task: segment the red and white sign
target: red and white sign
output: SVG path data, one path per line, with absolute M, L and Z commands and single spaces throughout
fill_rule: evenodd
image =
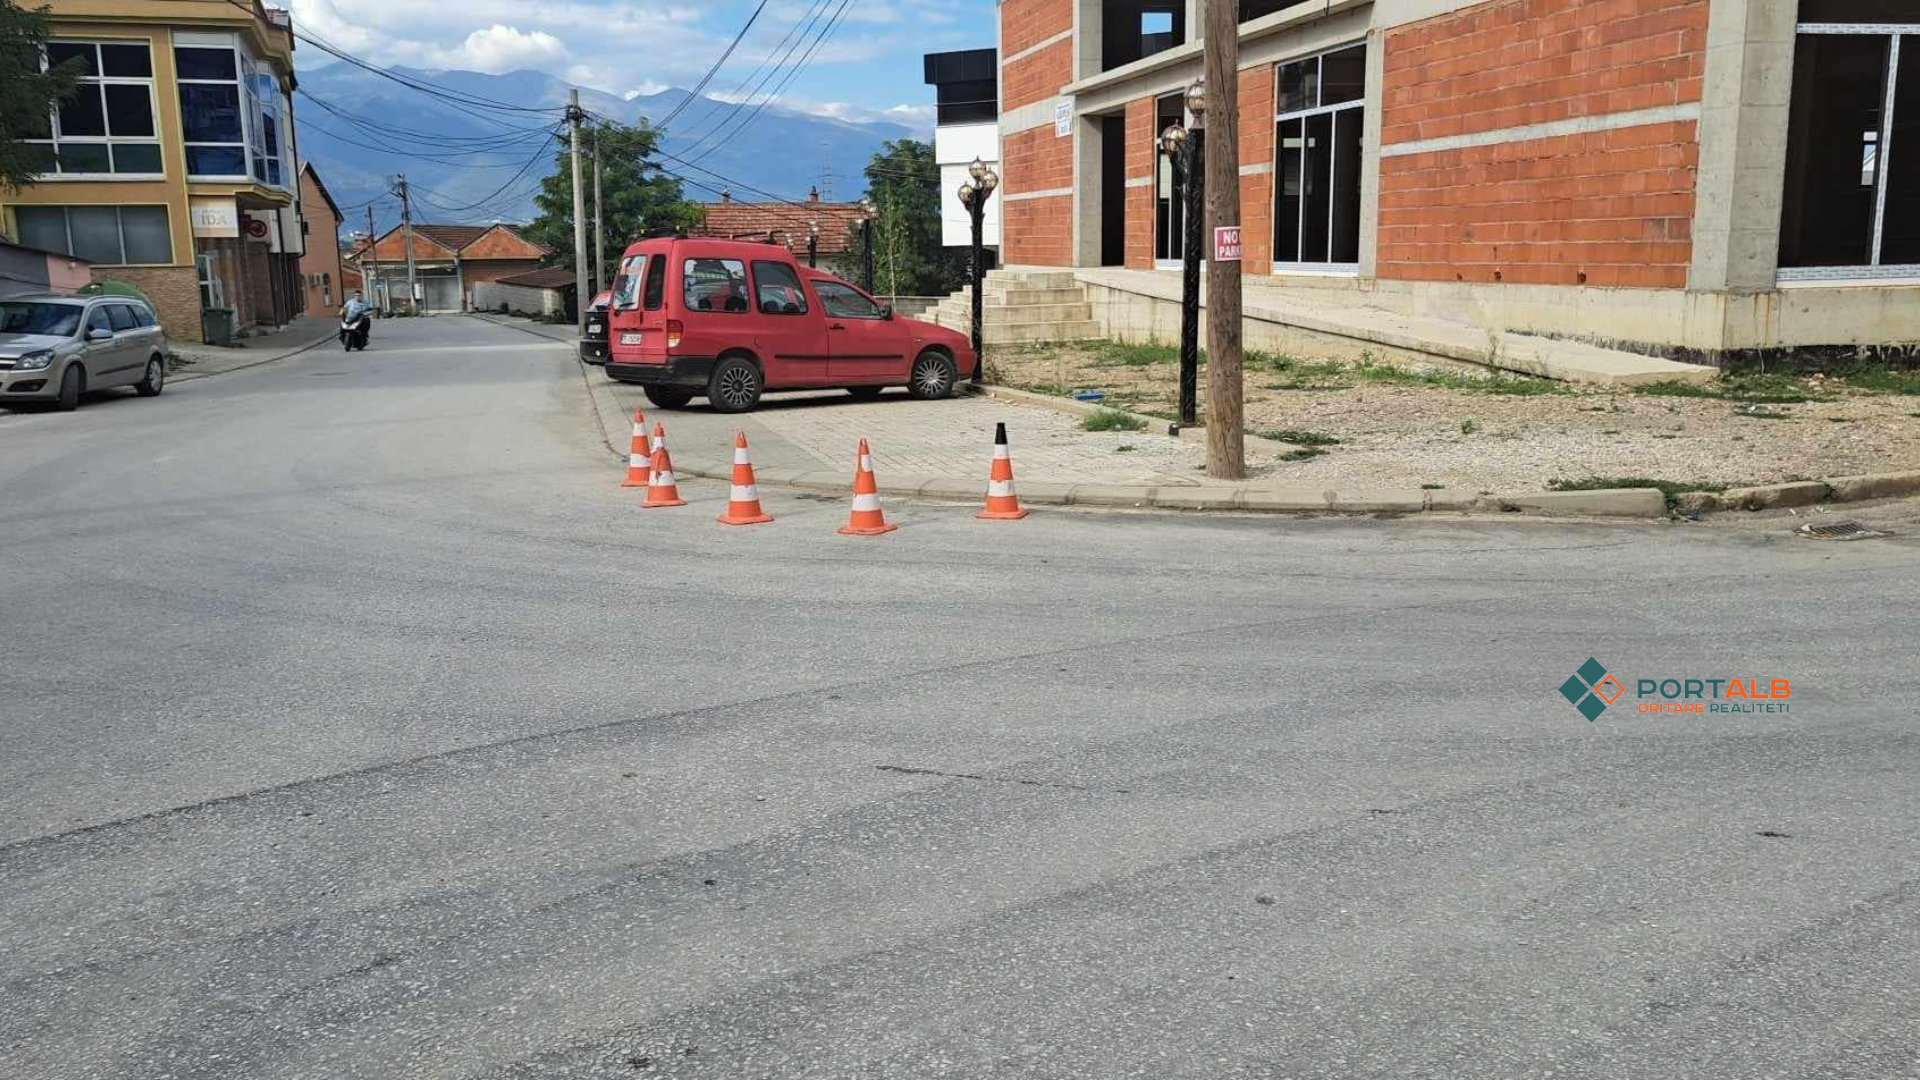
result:
M 1213 261 L 1218 262 L 1241 262 L 1241 230 L 1239 226 L 1221 226 L 1214 229 L 1214 250 Z
M 246 222 L 246 233 L 251 238 L 261 240 L 267 239 L 269 235 L 269 223 L 261 218 L 249 216 Z

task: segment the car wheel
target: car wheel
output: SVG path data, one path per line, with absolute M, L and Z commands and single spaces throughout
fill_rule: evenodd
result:
M 921 354 L 916 360 L 910 373 L 908 390 L 911 396 L 923 400 L 932 400 L 947 397 L 955 387 L 956 369 L 952 360 L 939 352 L 929 351 Z
M 63 373 L 55 406 L 61 411 L 71 412 L 77 409 L 82 391 L 83 381 L 82 373 L 77 365 L 69 365 Z
M 655 405 L 667 409 L 677 409 L 685 407 L 695 395 L 693 390 L 681 387 L 665 386 L 646 386 L 643 391 L 647 399 Z
M 749 411 L 756 406 L 762 392 L 762 377 L 757 367 L 746 359 L 737 356 L 720 359 L 711 374 L 707 394 L 709 402 L 716 412 L 737 413 Z
M 139 396 L 150 397 L 159 395 L 164 387 L 165 375 L 165 363 L 160 357 L 154 357 L 149 360 L 144 379 L 134 386 Z
M 877 386 L 857 386 L 846 388 L 849 394 L 855 398 L 864 401 L 876 399 L 881 393 L 884 388 Z

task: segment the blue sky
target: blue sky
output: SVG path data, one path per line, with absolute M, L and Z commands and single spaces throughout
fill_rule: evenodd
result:
M 758 0 L 290 0 L 295 20 L 303 31 L 360 57 L 386 65 L 502 72 L 524 68 L 542 70 L 580 86 L 628 96 L 674 86 L 691 89 L 753 11 Z M 853 120 L 890 119 L 931 130 L 933 89 L 923 84 L 923 53 L 994 45 L 994 0 L 847 0 L 839 24 L 777 100 L 794 109 Z M 798 58 L 807 46 L 788 52 L 800 26 L 811 36 L 841 4 L 840 0 L 768 0 L 753 28 L 704 91 L 718 97 L 746 96 L 762 84 L 755 66 Z M 296 55 L 302 64 L 317 66 L 320 50 L 308 48 Z

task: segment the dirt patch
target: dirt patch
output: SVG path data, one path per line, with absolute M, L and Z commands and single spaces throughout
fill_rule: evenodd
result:
M 1920 468 L 1920 374 L 1876 369 L 1847 376 L 1731 378 L 1699 390 L 1677 387 L 1622 389 L 1584 387 L 1489 372 L 1468 364 L 1353 364 L 1249 353 L 1244 377 L 1247 429 L 1272 434 L 1282 455 L 1260 462 L 1256 476 L 1350 486 L 1434 486 L 1479 492 L 1541 490 L 1556 480 L 1624 476 L 1733 486 Z M 1178 354 L 1168 346 L 1097 343 L 990 349 L 990 362 L 1005 385 L 1059 394 L 1085 389 L 1102 390 L 1108 405 L 1171 418 L 1177 406 Z M 1204 411 L 1206 376 L 1203 363 L 1199 390 Z

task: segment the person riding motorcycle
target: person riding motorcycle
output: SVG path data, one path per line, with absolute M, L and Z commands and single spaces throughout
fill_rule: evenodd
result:
M 345 342 L 350 329 L 355 334 L 358 347 L 364 349 L 370 335 L 370 318 L 372 311 L 372 306 L 363 300 L 359 292 L 355 291 L 344 305 L 341 312 L 342 326 L 340 337 Z

